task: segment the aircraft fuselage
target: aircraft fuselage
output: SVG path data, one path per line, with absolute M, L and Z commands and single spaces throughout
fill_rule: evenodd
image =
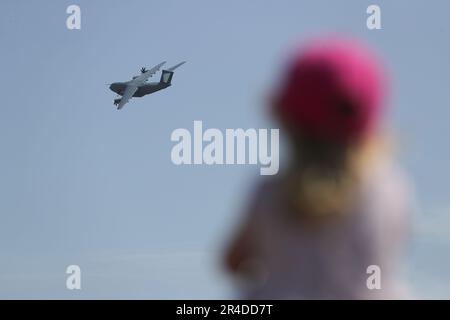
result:
M 152 82 L 150 83 L 145 83 L 138 86 L 138 90 L 134 93 L 133 97 L 141 97 L 169 87 L 171 85 L 170 83 L 156 82 Z M 126 88 L 129 83 L 130 82 L 115 82 L 117 83 L 112 83 L 109 88 L 114 92 L 122 96 L 123 95 Z

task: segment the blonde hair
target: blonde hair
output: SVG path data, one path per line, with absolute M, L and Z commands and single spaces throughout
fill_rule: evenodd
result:
M 387 145 L 382 137 L 368 137 L 358 142 L 348 143 L 338 143 L 296 136 L 293 140 L 294 150 L 294 159 L 285 181 L 288 192 L 288 197 L 296 213 L 303 217 L 317 218 L 344 215 L 354 201 L 354 197 L 363 176 L 369 170 L 374 160 L 387 153 Z

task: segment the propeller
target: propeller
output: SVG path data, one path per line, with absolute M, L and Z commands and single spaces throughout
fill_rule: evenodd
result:
M 141 69 L 141 73 L 145 73 L 147 71 L 145 67 L 142 67 Z

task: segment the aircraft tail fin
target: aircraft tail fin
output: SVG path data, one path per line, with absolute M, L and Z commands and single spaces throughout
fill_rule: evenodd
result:
M 170 86 L 172 78 L 174 73 L 173 71 L 163 70 L 161 76 L 160 82 L 165 84 L 169 84 Z
M 183 64 L 187 62 L 185 61 L 182 62 L 172 67 L 162 71 L 160 82 L 166 84 L 171 84 L 171 82 L 174 72 L 174 70 Z

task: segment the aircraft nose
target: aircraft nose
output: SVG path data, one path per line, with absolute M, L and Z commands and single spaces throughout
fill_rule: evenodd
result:
M 112 83 L 109 88 L 114 92 L 118 94 L 120 94 L 125 90 L 126 86 L 124 83 L 118 82 L 114 82 L 116 83 Z
M 117 89 L 117 83 L 112 83 L 111 85 L 110 83 L 109 89 L 115 92 Z

